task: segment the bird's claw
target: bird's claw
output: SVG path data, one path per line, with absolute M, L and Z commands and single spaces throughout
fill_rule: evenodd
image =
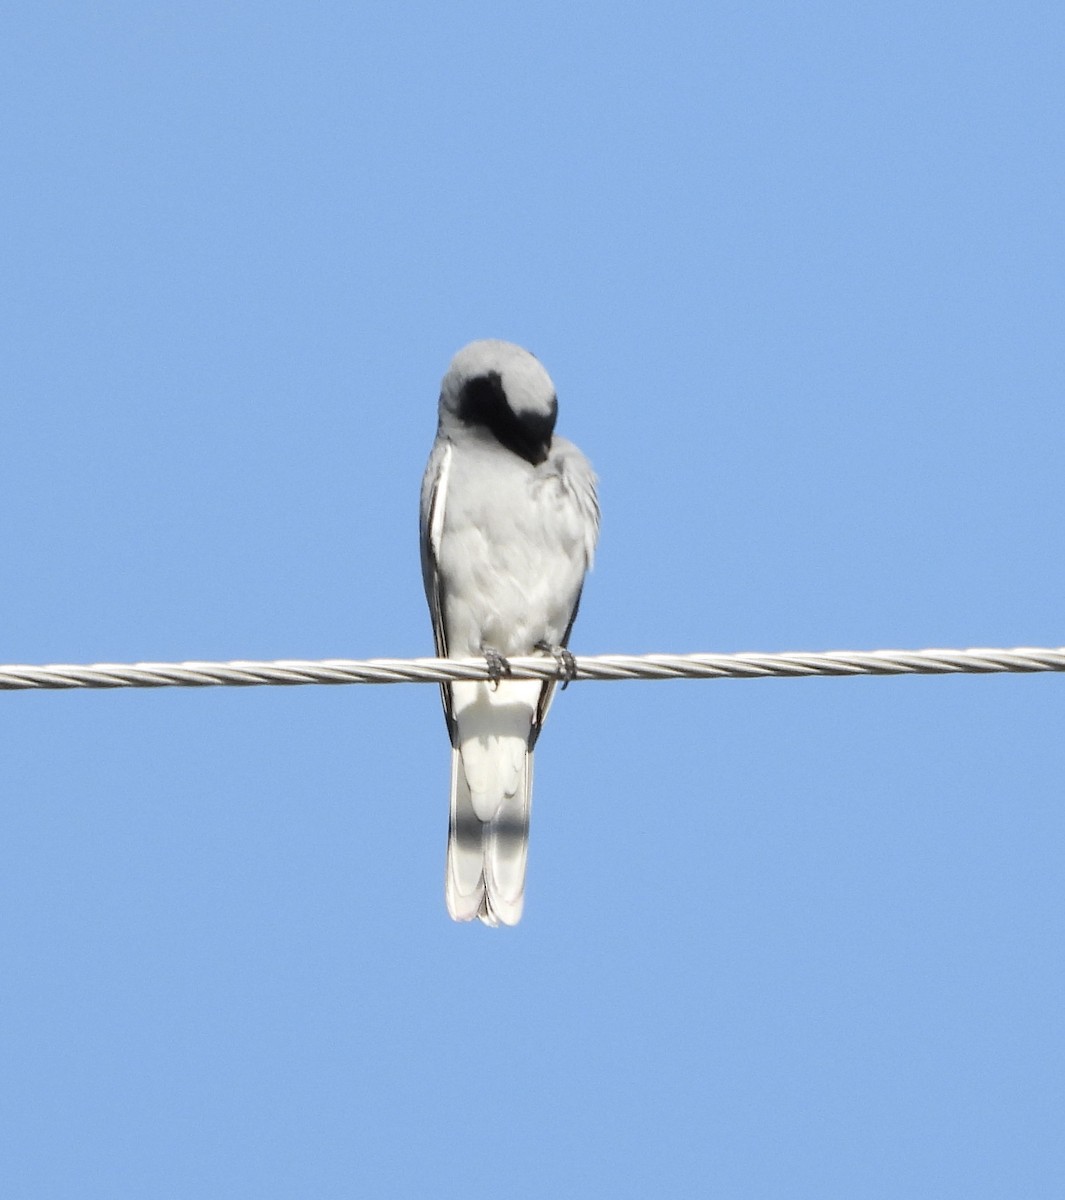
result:
M 482 651 L 488 666 L 489 676 L 493 690 L 497 689 L 500 679 L 511 676 L 512 670 L 509 661 L 495 649 L 482 647 Z
M 554 658 L 558 669 L 563 691 L 577 676 L 577 665 L 574 656 L 567 648 L 560 646 L 555 646 L 545 642 L 537 643 L 536 648 L 544 653 L 549 654 Z

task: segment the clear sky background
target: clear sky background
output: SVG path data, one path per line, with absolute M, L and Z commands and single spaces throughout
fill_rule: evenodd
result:
M 410 655 L 432 652 L 416 545 L 417 497 L 444 368 L 459 345 L 493 335 L 530 346 L 558 384 L 561 431 L 585 449 L 602 477 L 603 541 L 572 643 L 577 653 L 1041 645 L 1064 643 L 1065 11 L 1059 2 L 658 4 L 14 3 L 0 22 L 3 187 L 0 191 L 0 661 L 53 662 Z M 0 1193 L 18 1200 L 100 1197 L 643 1196 L 1059 1199 L 1065 1192 L 1065 678 L 1013 676 L 576 685 L 557 701 L 539 749 L 526 917 L 514 931 L 452 925 L 443 906 L 448 749 L 437 693 L 427 686 L 0 695 Z

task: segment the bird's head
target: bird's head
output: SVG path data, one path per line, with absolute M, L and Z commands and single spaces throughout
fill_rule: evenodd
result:
M 506 449 L 535 466 L 547 461 L 557 414 L 557 400 L 553 384 L 542 364 L 528 351 L 512 343 L 496 340 L 482 340 L 470 343 L 455 355 L 442 382 L 439 409 L 441 431 L 477 430 L 493 437 Z

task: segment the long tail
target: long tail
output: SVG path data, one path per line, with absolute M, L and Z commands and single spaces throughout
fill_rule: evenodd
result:
M 516 682 L 502 683 L 494 690 L 483 684 L 454 684 L 457 735 L 452 757 L 449 833 L 445 892 L 449 914 L 458 922 L 477 918 L 487 925 L 516 925 L 523 909 L 532 785 L 532 752 L 529 748 L 531 722 L 540 685 Z
M 483 823 L 474 810 L 459 751 L 454 749 L 452 756 L 451 796 L 446 881 L 446 898 L 449 915 L 456 921 L 467 921 L 478 918 L 487 925 L 516 925 L 522 915 L 526 871 L 532 776 L 532 753 L 527 752 L 522 782 L 514 795 L 506 798 L 494 818 Z

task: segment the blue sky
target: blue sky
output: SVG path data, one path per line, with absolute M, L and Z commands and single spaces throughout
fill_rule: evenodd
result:
M 612 5 L 15 4 L 0 19 L 2 150 L 0 660 L 9 662 L 395 656 L 431 651 L 416 545 L 417 496 L 442 372 L 455 349 L 477 336 L 516 339 L 540 355 L 559 387 L 561 430 L 586 450 L 601 475 L 603 541 L 572 643 L 577 653 L 1043 645 L 1065 643 L 1062 466 L 1065 303 L 1063 9 L 1048 3 Z M 514 931 L 453 926 L 442 900 L 448 754 L 437 694 L 425 686 L 4 695 L 0 731 L 0 1094 L 5 1129 L 0 1191 L 15 1198 L 385 1196 L 1059 1197 L 1065 1188 L 1063 681 L 1058 677 L 579 684 L 559 698 L 540 744 L 526 917 Z

